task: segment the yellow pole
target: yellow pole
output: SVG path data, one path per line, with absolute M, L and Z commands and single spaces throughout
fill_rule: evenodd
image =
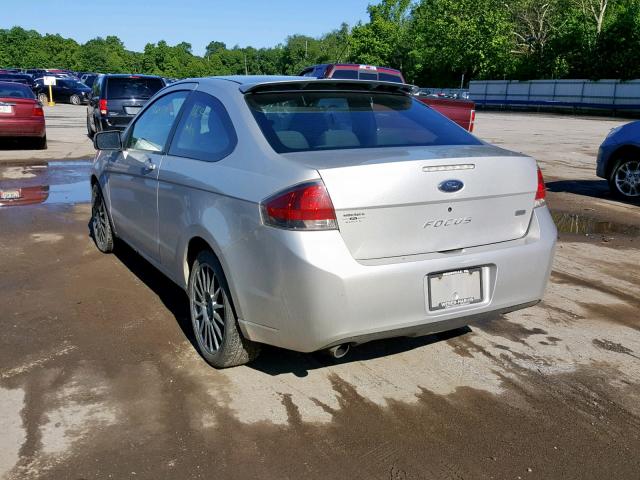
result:
M 53 102 L 52 90 L 52 86 L 53 85 L 49 84 L 49 100 L 48 105 L 50 106 L 54 106 L 55 104 L 54 100 Z

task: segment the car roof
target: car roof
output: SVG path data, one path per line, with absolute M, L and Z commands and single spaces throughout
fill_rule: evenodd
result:
M 133 78 L 131 77 L 140 78 L 161 78 L 159 79 L 163 78 L 157 75 L 134 74 L 101 74 L 105 76 L 103 77 L 118 78 Z
M 297 79 L 302 80 L 309 80 L 309 77 L 277 75 L 230 75 L 228 76 L 222 76 L 204 77 L 210 79 L 225 80 L 237 83 L 240 85 L 249 85 L 267 83 L 271 83 L 281 81 L 288 81 Z

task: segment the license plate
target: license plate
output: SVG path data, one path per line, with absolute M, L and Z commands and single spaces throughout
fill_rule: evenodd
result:
M 138 113 L 140 111 L 141 107 L 124 107 L 126 113 L 130 115 L 134 115 Z
M 482 302 L 482 271 L 480 267 L 432 274 L 428 276 L 428 296 L 429 310 L 434 311 Z
M 3 190 L 5 191 L 0 191 L 0 200 L 9 200 L 18 199 L 22 196 L 20 190 Z
M 11 114 L 13 111 L 13 109 L 11 105 L 0 105 L 0 113 L 5 114 Z

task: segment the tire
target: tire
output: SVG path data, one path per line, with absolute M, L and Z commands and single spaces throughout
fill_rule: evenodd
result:
M 86 123 L 87 125 L 87 134 L 89 138 L 93 139 L 95 133 L 91 127 L 90 121 L 88 115 L 87 117 Z
M 48 96 L 46 93 L 41 93 L 39 94 L 38 95 L 38 100 L 44 105 L 46 105 L 48 102 L 49 101 Z
M 46 150 L 47 148 L 47 139 L 46 134 L 45 136 L 36 138 L 34 142 L 35 146 L 36 149 L 41 150 Z
M 69 100 L 71 104 L 75 105 L 79 105 L 81 104 L 81 100 L 80 97 L 76 94 L 74 94 L 70 96 Z
M 609 180 L 610 191 L 617 197 L 628 200 L 640 200 L 640 155 L 639 158 L 625 158 L 619 159 L 612 171 Z
M 102 194 L 98 184 L 94 184 L 92 188 L 92 214 L 90 224 L 90 228 L 92 236 L 97 247 L 102 253 L 111 253 L 114 248 L 114 238 L 112 226 L 110 220 Z
M 210 365 L 216 368 L 225 368 L 245 364 L 256 358 L 259 352 L 259 345 L 244 338 L 239 328 L 227 282 L 219 262 L 212 252 L 208 250 L 202 250 L 197 256 L 192 266 L 189 278 L 188 293 L 193 332 L 200 354 Z

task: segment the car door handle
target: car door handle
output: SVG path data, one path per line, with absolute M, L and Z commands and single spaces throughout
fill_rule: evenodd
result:
M 144 165 L 143 169 L 145 173 L 148 173 L 153 171 L 157 168 L 156 164 L 150 161 L 149 161 Z

